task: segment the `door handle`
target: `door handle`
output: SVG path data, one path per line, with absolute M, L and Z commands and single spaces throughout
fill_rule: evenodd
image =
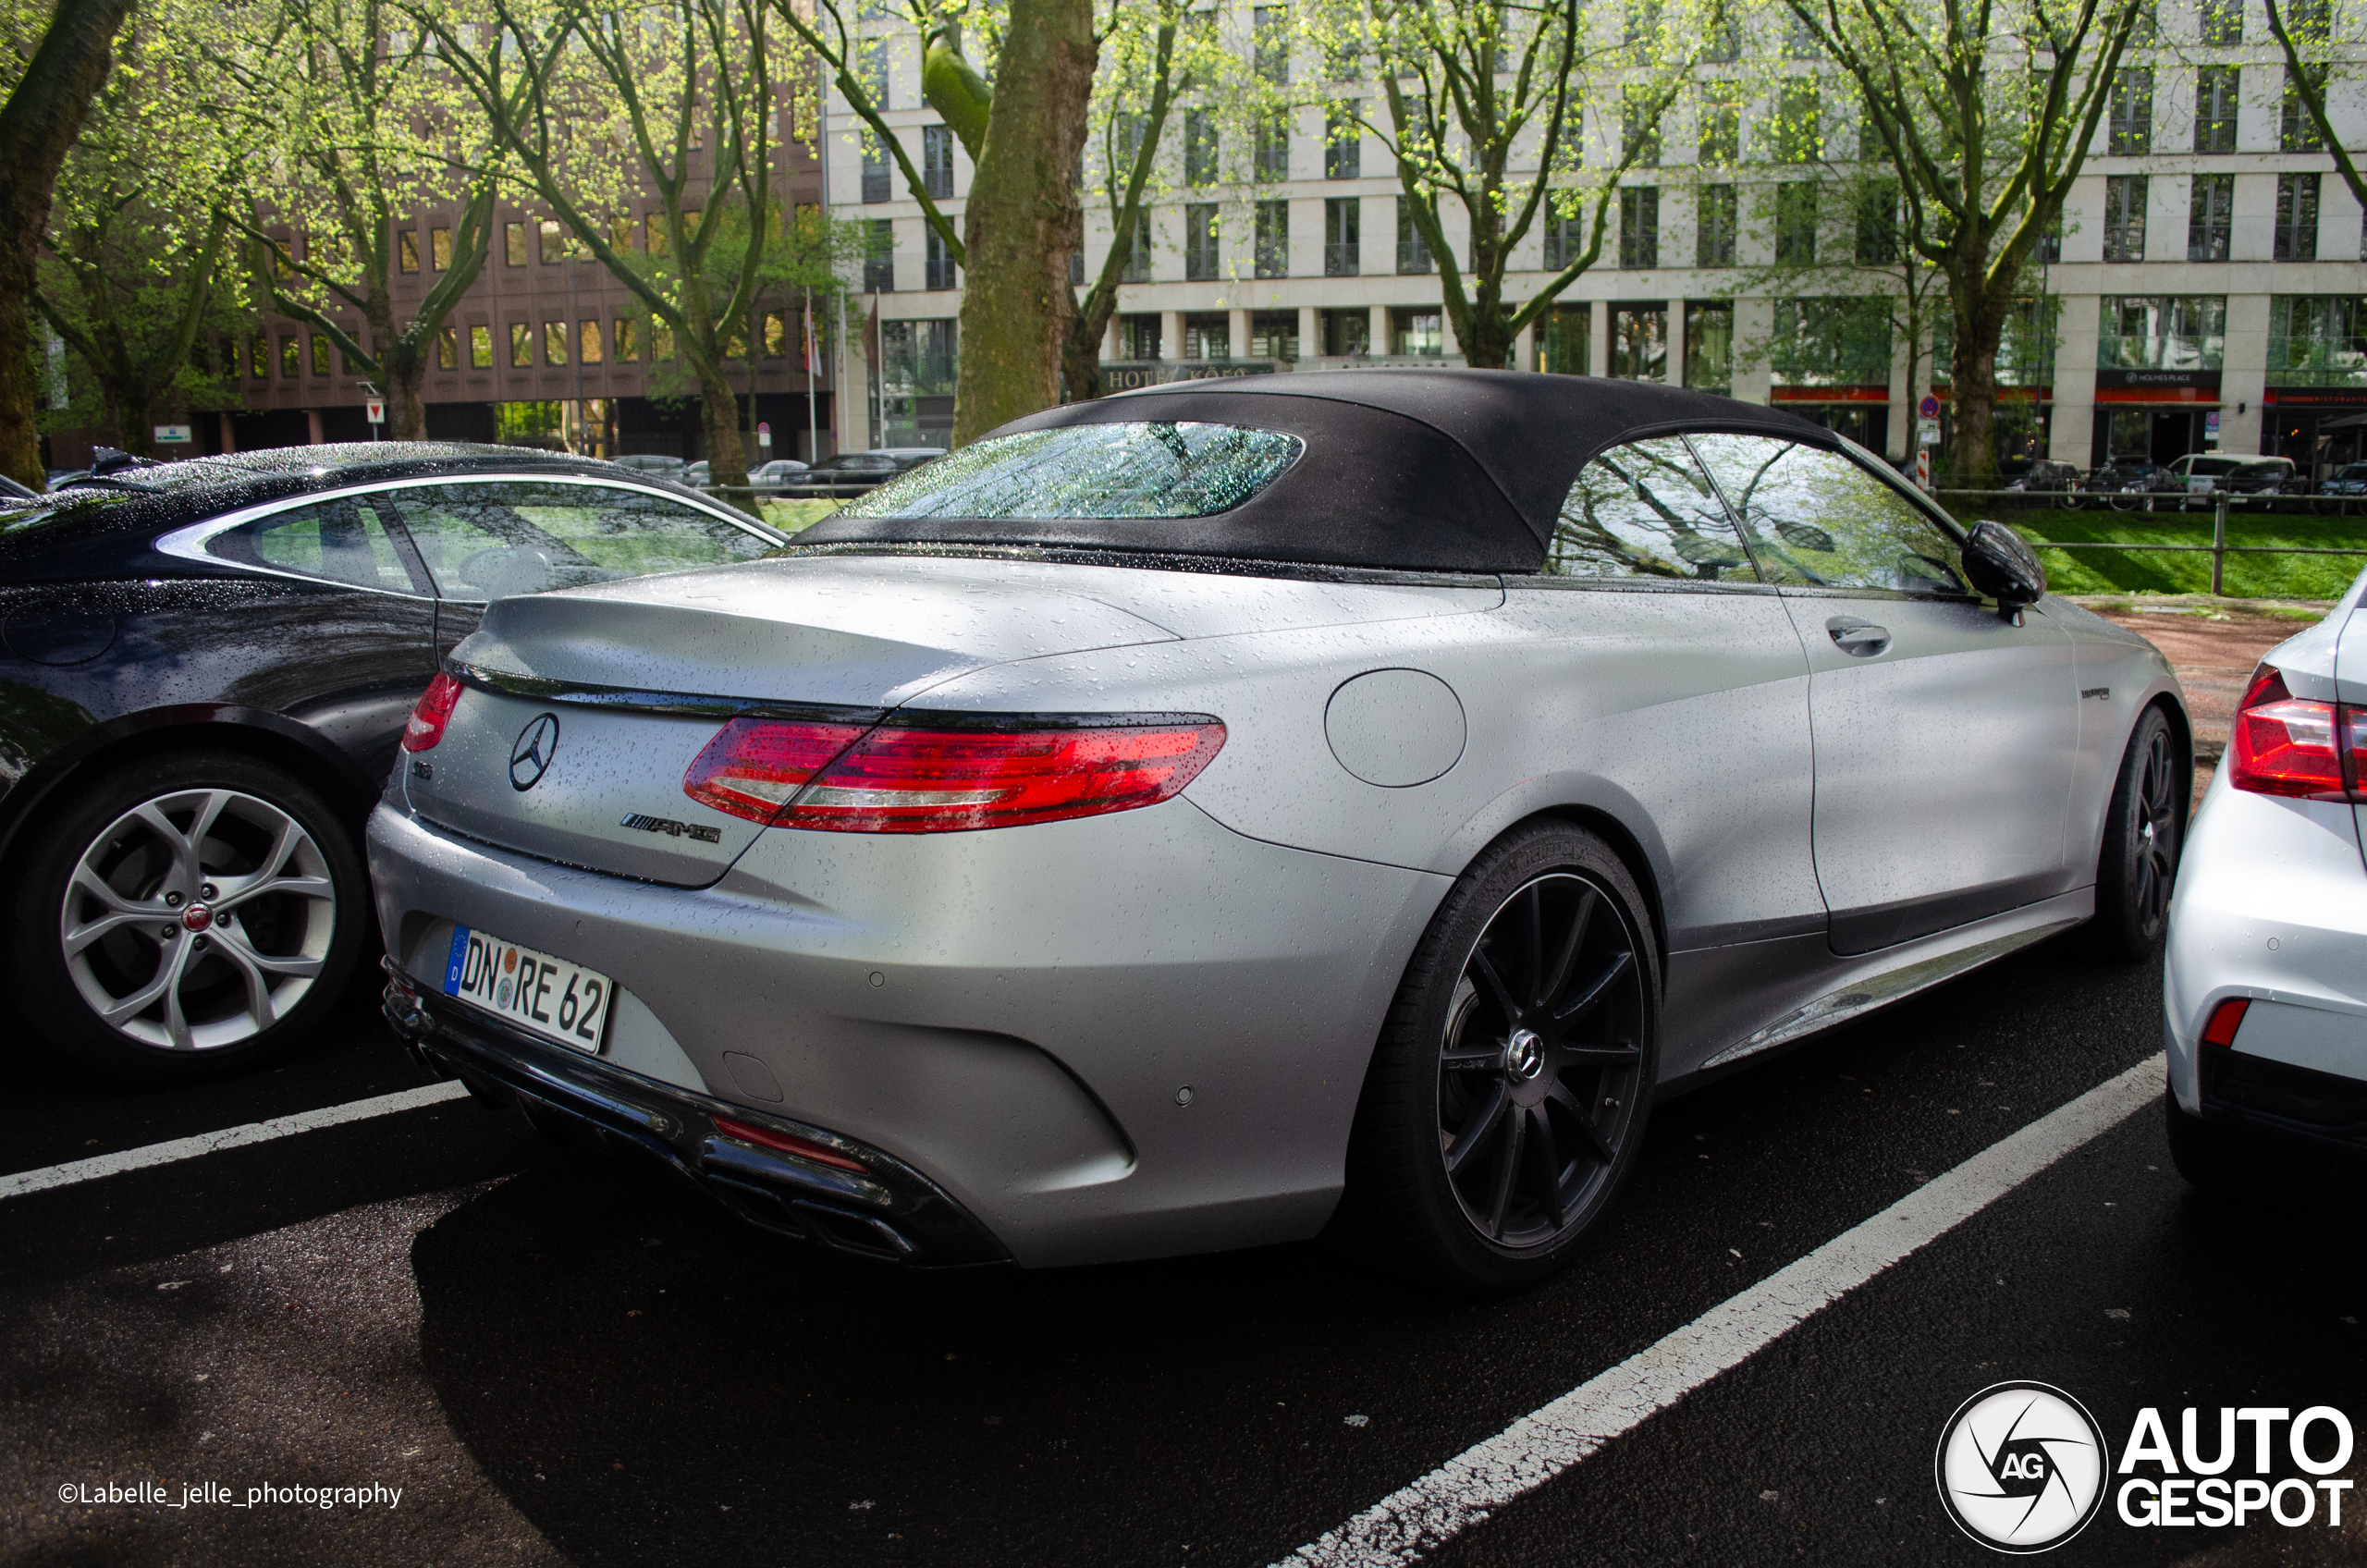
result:
M 1826 628 L 1834 644 L 1846 654 L 1858 657 L 1872 657 L 1886 651 L 1891 642 L 1891 633 L 1883 626 L 1847 617 L 1834 617 L 1827 621 Z

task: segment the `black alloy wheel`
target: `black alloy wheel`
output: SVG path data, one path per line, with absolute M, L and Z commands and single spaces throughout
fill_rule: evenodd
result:
M 2159 708 L 2149 708 L 2133 729 L 2109 807 L 2096 884 L 2095 945 L 2106 958 L 2133 961 L 2151 956 L 2165 935 L 2185 825 L 2189 772 L 2170 723 Z
M 1516 828 L 1481 855 L 1446 895 L 1409 962 L 1368 1072 L 1350 1143 L 1347 1191 L 1334 1231 L 1382 1265 L 1461 1292 L 1500 1292 L 1541 1280 L 1566 1263 L 1635 1166 L 1656 1084 L 1659 965 L 1642 896 L 1630 871 L 1599 837 L 1560 821 Z
M 1586 1207 L 1589 1190 L 1609 1182 L 1636 1109 L 1645 1006 L 1635 940 L 1599 888 L 1579 874 L 1556 871 L 1528 881 L 1497 912 L 1468 958 L 1440 1050 L 1438 1113 L 1441 1158 L 1466 1219 L 1498 1245 L 1518 1248 L 1549 1243 Z

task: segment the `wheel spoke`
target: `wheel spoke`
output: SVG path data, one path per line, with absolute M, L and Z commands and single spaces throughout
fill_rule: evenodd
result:
M 239 970 L 247 993 L 249 1013 L 258 1030 L 270 1026 L 276 1018 L 264 962 L 241 938 L 227 932 L 217 932 L 215 945 L 224 959 Z M 319 968 L 318 961 L 305 961 L 315 974 Z
M 1597 977 L 1582 987 L 1575 998 L 1553 1013 L 1556 1023 L 1567 1023 L 1589 1011 L 1600 1000 L 1613 984 L 1624 974 L 1634 959 L 1631 951 L 1623 951 L 1614 956 Z
M 1492 1136 L 1502 1121 L 1510 1101 L 1504 1087 L 1500 1084 L 1491 1086 L 1490 1099 L 1466 1121 L 1444 1157 L 1447 1172 L 1452 1176 Z
M 1592 1109 L 1581 1102 L 1566 1084 L 1557 1080 L 1548 1091 L 1548 1099 L 1564 1107 L 1570 1114 L 1588 1152 L 1600 1162 L 1609 1165 L 1615 1158 L 1615 1152 L 1594 1123 Z
M 1598 895 L 1591 887 L 1584 888 L 1567 936 L 1556 958 L 1551 974 L 1541 990 L 1538 1000 L 1541 1007 L 1558 994 L 1567 980 L 1580 947 L 1589 928 Z
M 214 935 L 217 944 L 235 952 L 239 962 L 251 963 L 260 971 L 275 974 L 301 978 L 317 977 L 324 970 L 325 959 L 300 954 L 284 956 L 266 953 L 253 948 L 239 930 L 216 927 Z
M 175 876 L 184 886 L 182 890 L 189 895 L 194 895 L 202 880 L 197 844 L 190 837 L 187 836 L 166 816 L 158 801 L 143 802 L 132 815 L 164 843 L 172 858 Z
M 1565 1067 L 1627 1067 L 1635 1065 L 1640 1059 L 1640 1048 L 1630 1042 L 1606 1047 L 1564 1047 L 1558 1051 L 1558 1060 Z
M 1539 986 L 1544 969 L 1543 939 L 1542 883 L 1533 883 L 1527 888 L 1526 947 L 1527 969 L 1526 978 L 1530 987 L 1529 1010 L 1541 1005 L 1545 999 L 1545 994 Z
M 1502 1047 L 1491 1046 L 1484 1047 L 1450 1050 L 1441 1053 L 1441 1067 L 1447 1071 L 1491 1071 L 1502 1067 L 1503 1053 Z
M 116 931 L 127 927 L 136 928 L 159 923 L 170 917 L 134 911 L 118 911 L 65 931 L 61 936 L 64 955 L 69 959 L 79 956 L 87 948 Z
M 1471 971 L 1478 975 L 1490 997 L 1502 1012 L 1508 1027 L 1517 1024 L 1524 1015 L 1503 981 L 1482 949 L 1474 947 L 1471 962 Z
M 71 878 L 71 889 L 99 900 L 112 913 L 161 919 L 172 918 L 171 913 L 160 902 L 152 905 L 129 899 L 117 892 L 85 862 L 76 867 Z
M 1503 1154 L 1497 1175 L 1490 1213 L 1489 1230 L 1490 1236 L 1501 1240 L 1510 1198 L 1522 1158 L 1528 1118 L 1525 1111 L 1511 1118 Z
M 1539 1182 L 1543 1207 L 1551 1217 L 1553 1230 L 1559 1231 L 1566 1220 L 1561 1188 L 1561 1159 L 1548 1113 L 1542 1105 L 1528 1112 L 1534 1122 L 1534 1134 L 1528 1145 L 1533 1174 Z

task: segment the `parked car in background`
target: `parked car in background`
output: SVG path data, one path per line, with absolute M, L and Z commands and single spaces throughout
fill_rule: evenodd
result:
M 2320 502 L 2316 509 L 2322 512 L 2347 511 L 2355 513 L 2360 509 L 2361 501 L 2367 499 L 2367 463 L 2352 463 L 2342 466 L 2317 486 Z
M 2076 489 L 2081 477 L 2079 470 L 2073 465 L 2042 459 L 2030 460 L 2021 472 L 2006 480 L 2003 486 L 2005 490 L 2030 493 L 2067 494 Z
M 760 494 L 778 494 L 783 489 L 791 475 L 806 472 L 808 464 L 794 459 L 778 459 L 767 461 L 750 472 L 750 485 Z
M 607 463 L 518 448 L 378 443 L 251 451 L 117 473 L 0 512 L 0 873 L 8 890 L 0 962 L 12 1011 L 51 1045 L 94 1068 L 149 1081 L 192 1077 L 254 1065 L 300 1043 L 345 982 L 371 928 L 357 834 L 392 765 L 409 712 L 447 651 L 475 628 L 489 600 L 757 557 L 784 536 L 723 505 Z
M 2205 795 L 2177 878 L 2165 959 L 2164 998 L 2169 1052 L 2168 1137 L 2177 1169 L 2198 1185 L 2239 1184 L 2255 1170 L 2263 1139 L 2356 1154 L 2367 1153 L 2367 872 L 2361 843 L 2367 740 L 2361 728 L 2367 671 L 2359 639 L 2367 573 L 2362 573 L 2323 621 L 2269 651 L 2238 704 L 2225 757 Z
M 680 482 L 688 466 L 686 460 L 677 456 L 659 454 L 626 454 L 611 459 L 619 466 L 647 475 Z
M 793 495 L 802 490 L 816 490 L 827 495 L 851 495 L 864 492 L 944 454 L 938 448 L 881 448 L 836 454 L 810 466 L 803 472 L 787 475 L 782 486 L 784 493 Z
M 2309 492 L 2311 483 L 2293 459 L 2278 456 L 2245 459 L 2220 483 L 2235 504 L 2275 509 L 2297 509 L 2304 504 L 2300 499 Z
M 1806 1036 L 2081 923 L 2122 962 L 2157 950 L 2189 789 L 2188 717 L 2170 666 L 2146 641 L 2051 595 L 2030 548 L 1994 522 L 1963 529 L 1858 446 L 1792 415 L 1680 388 L 1559 375 L 1401 370 L 1165 386 L 1041 411 L 858 497 L 768 560 L 499 603 L 420 703 L 406 765 L 370 822 L 369 860 L 393 959 L 387 1015 L 435 1067 L 536 1121 L 667 1162 L 756 1225 L 872 1256 L 922 1264 L 1073 1264 L 1298 1240 L 1333 1224 L 1394 1265 L 1466 1291 L 1511 1288 L 1566 1262 L 1635 1165 L 1655 1096 L 1764 1060 Z
M 711 466 L 708 460 L 701 459 L 687 465 L 680 478 L 680 482 L 690 486 L 703 488 L 711 483 Z

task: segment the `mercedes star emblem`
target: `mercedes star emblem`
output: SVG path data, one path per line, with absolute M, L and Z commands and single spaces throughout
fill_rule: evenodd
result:
M 509 778 L 514 790 L 523 791 L 532 788 L 545 776 L 555 752 L 559 728 L 555 714 L 544 713 L 529 723 L 520 733 L 510 753 L 509 766 Z

